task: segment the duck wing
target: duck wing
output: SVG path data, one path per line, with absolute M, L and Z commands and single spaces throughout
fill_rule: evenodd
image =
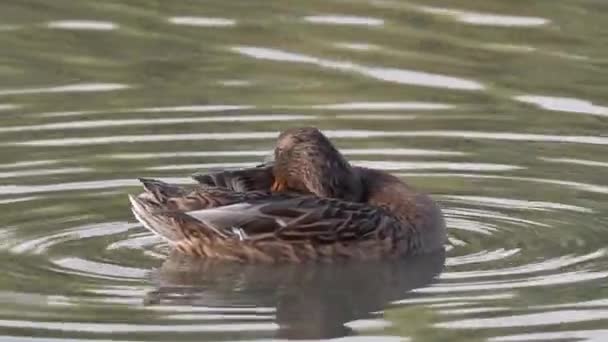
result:
M 245 192 L 235 192 L 222 188 L 199 185 L 189 190 L 154 180 L 144 180 L 145 192 L 137 197 L 130 196 L 133 214 L 145 227 L 169 241 L 177 249 L 187 254 L 243 261 L 252 260 L 276 261 L 281 260 L 300 261 L 310 259 L 330 259 L 336 256 L 351 257 L 355 254 L 361 258 L 391 253 L 397 248 L 409 245 L 409 229 L 383 209 L 363 203 L 357 203 L 293 193 L 273 193 L 261 191 Z M 407 238 L 405 245 L 401 242 Z
M 369 205 L 288 193 L 274 194 L 263 192 L 235 193 L 221 188 L 196 188 L 186 196 L 166 198 L 162 201 L 150 201 L 145 193 L 137 197 L 131 197 L 132 209 L 136 217 L 149 229 L 171 241 L 183 238 L 174 232 L 183 231 L 187 225 L 189 231 L 198 231 L 203 234 L 212 232 L 215 237 L 244 241 L 283 240 L 292 243 L 302 241 L 321 243 L 341 242 L 382 237 L 399 228 L 398 221 L 381 209 Z
M 218 229 L 236 231 L 239 239 L 256 241 L 265 240 L 281 240 L 293 243 L 302 242 L 325 243 L 353 241 L 378 237 L 397 227 L 398 222 L 381 209 L 363 204 L 308 196 L 284 194 L 280 195 L 272 194 L 266 198 L 253 200 L 214 209 L 189 212 L 187 214 Z
M 244 201 L 268 197 L 270 191 L 258 191 L 240 192 L 231 190 L 225 187 L 202 184 L 189 186 L 181 186 L 164 182 L 159 180 L 146 178 L 139 178 L 144 188 L 144 192 L 137 196 L 138 199 L 145 201 L 154 206 L 161 207 L 165 210 L 180 211 L 192 211 L 202 209 L 219 207 Z
M 249 168 L 236 170 L 227 170 L 210 173 L 197 173 L 191 176 L 192 178 L 201 184 L 217 187 L 222 187 L 230 190 L 239 192 L 258 191 L 267 191 L 271 188 L 274 178 L 272 169 L 273 163 L 265 163 L 253 168 Z

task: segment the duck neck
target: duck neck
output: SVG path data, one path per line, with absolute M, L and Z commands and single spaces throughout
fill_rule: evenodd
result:
M 357 202 L 361 201 L 363 196 L 362 191 L 362 184 L 357 170 L 351 167 L 349 163 L 340 156 L 340 158 L 328 159 L 321 161 L 312 166 L 311 170 L 306 170 L 303 176 L 306 188 L 311 190 L 311 192 L 321 197 L 336 198 L 349 201 Z

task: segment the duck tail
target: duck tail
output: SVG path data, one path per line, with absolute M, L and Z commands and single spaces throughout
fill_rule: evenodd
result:
M 154 179 L 148 178 L 139 178 L 140 182 L 142 183 L 147 194 L 148 194 L 147 199 L 152 199 L 159 204 L 165 204 L 169 198 L 175 197 L 179 197 L 185 195 L 184 189 L 183 189 L 176 185 L 166 183 L 162 181 Z
M 131 209 L 135 217 L 143 226 L 157 235 L 169 241 L 174 243 L 185 238 L 179 230 L 174 219 L 169 215 L 164 214 L 159 205 L 143 197 L 136 197 L 132 195 L 129 195 L 129 199 L 131 203 Z
M 165 207 L 162 203 L 158 203 L 155 199 L 150 199 L 149 192 L 145 192 L 138 196 L 129 195 L 129 199 L 131 203 L 131 209 L 136 219 L 146 228 L 155 234 L 163 238 L 172 244 L 183 243 L 194 238 L 198 239 L 202 237 L 209 239 L 222 239 L 227 237 L 226 233 L 222 232 L 212 221 L 202 220 L 185 212 L 171 210 Z

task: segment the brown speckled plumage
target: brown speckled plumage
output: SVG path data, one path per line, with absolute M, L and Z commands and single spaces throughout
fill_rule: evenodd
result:
M 364 168 L 351 167 L 325 136 L 314 128 L 299 128 L 286 131 L 279 136 L 273 164 L 248 169 L 193 176 L 200 184 L 189 189 L 150 179 L 141 179 L 146 191 L 137 197 L 130 197 L 134 214 L 147 228 L 168 240 L 177 250 L 190 255 L 247 262 L 299 262 L 315 260 L 332 260 L 337 258 L 374 259 L 423 253 L 442 249 L 446 238 L 444 222 L 439 207 L 426 195 L 418 193 L 397 178 L 383 171 Z

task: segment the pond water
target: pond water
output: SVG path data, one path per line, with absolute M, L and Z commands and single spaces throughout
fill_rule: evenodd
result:
M 252 1 L 70 0 L 3 0 L 0 4 L 0 234 L 0 339 L 8 341 L 60 341 L 93 340 L 137 341 L 319 339 L 394 341 L 608 341 L 608 156 L 607 27 L 608 3 L 599 0 L 463 1 Z M 447 253 L 403 262 L 296 266 L 249 266 L 197 261 L 169 254 L 165 244 L 136 223 L 131 214 L 126 194 L 141 191 L 135 177 L 148 176 L 188 184 L 191 172 L 254 165 L 268 153 L 279 130 L 310 124 L 323 129 L 354 163 L 388 170 L 433 195 L 445 210 L 450 238 Z

